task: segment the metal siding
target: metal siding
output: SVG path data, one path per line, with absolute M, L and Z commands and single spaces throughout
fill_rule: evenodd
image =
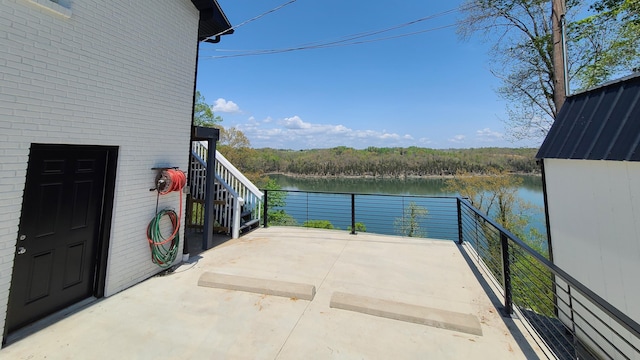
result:
M 640 161 L 640 72 L 630 77 L 595 89 L 568 97 L 536 156 L 539 159 L 546 158 L 633 161 Z
M 584 97 L 574 98 L 572 97 L 567 99 L 565 103 L 558 114 L 554 123 L 546 137 L 536 157 L 539 158 L 545 158 L 550 156 L 541 156 L 541 154 L 558 154 L 564 143 L 565 138 L 569 132 L 571 125 L 563 120 L 568 116 L 565 114 L 581 114 L 585 101 Z
M 559 150 L 559 157 L 564 158 L 573 158 L 574 150 L 582 138 L 583 140 L 583 135 L 587 135 L 585 131 L 592 120 L 598 106 L 602 98 L 601 94 L 593 94 L 585 99 L 582 109 L 579 114 L 576 115 L 574 121 L 566 123 L 570 125 L 570 129 L 567 133 L 568 135 L 563 139 L 564 141 Z
M 584 146 L 578 154 L 588 159 L 607 159 L 613 141 L 617 136 L 618 130 L 623 117 L 617 116 L 612 116 L 619 108 L 617 105 L 619 96 L 624 93 L 620 87 L 604 89 L 604 96 L 601 103 L 602 104 L 594 114 L 594 118 L 600 123 L 599 127 L 593 131 L 589 132 L 589 138 L 585 139 Z
M 617 105 L 611 115 L 609 125 L 603 135 L 603 139 L 606 133 L 606 138 L 610 138 L 610 148 L 607 154 L 601 155 L 608 159 L 614 160 L 619 159 L 623 159 L 627 160 L 627 156 L 632 145 L 640 132 L 638 126 L 639 124 L 637 120 L 638 114 L 635 121 L 632 116 L 633 110 L 632 106 L 638 105 L 637 98 L 640 93 L 640 82 L 634 86 L 628 86 L 622 90 Z
M 629 117 L 627 129 L 629 137 L 635 136 L 635 140 L 633 142 L 633 146 L 629 150 L 626 156 L 629 160 L 634 161 L 640 161 L 640 88 L 636 100 L 633 109 L 629 113 Z

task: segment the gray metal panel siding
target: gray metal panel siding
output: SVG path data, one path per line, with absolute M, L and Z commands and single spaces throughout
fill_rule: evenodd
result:
M 617 160 L 640 161 L 640 73 L 635 76 L 569 97 L 564 104 L 537 155 L 537 159 L 548 158 L 605 160 Z
M 622 96 L 616 109 L 620 118 L 619 132 L 613 142 L 608 154 L 606 156 L 607 159 L 628 159 L 629 154 L 635 149 L 637 135 L 640 134 L 640 119 L 638 111 L 638 95 L 640 95 L 640 83 L 632 87 L 625 89 L 625 96 Z
M 604 91 L 611 90 L 616 90 L 619 92 L 619 96 L 616 101 L 603 104 L 606 109 L 610 110 L 610 114 L 608 117 L 600 119 L 602 124 L 602 128 L 600 132 L 594 133 L 591 139 L 591 151 L 584 154 L 584 158 L 591 159 L 604 159 L 608 158 L 609 151 L 617 136 L 621 127 L 624 123 L 624 115 L 625 109 L 619 105 L 624 98 L 629 96 L 630 93 L 622 90 L 622 88 L 618 87 L 614 89 L 604 89 Z
M 571 101 L 567 99 L 556 119 L 553 125 L 550 129 L 536 157 L 541 158 L 541 153 L 548 153 L 551 151 L 548 149 L 555 149 L 556 145 L 558 142 L 562 143 L 561 136 L 567 131 L 564 129 L 565 123 L 557 120 L 561 119 L 562 114 L 566 112 L 579 112 L 582 108 L 583 102 L 575 101 Z
M 571 128 L 568 132 L 570 135 L 563 139 L 563 143 L 559 150 L 559 157 L 566 158 L 573 158 L 574 154 L 574 151 L 578 145 L 580 140 L 585 140 L 583 135 L 587 136 L 590 134 L 585 134 L 585 130 L 587 130 L 589 124 L 591 123 L 602 98 L 601 94 L 593 94 L 585 99 L 580 113 L 576 114 L 575 120 L 573 122 L 569 122 Z
M 618 100 L 617 105 L 612 112 L 602 137 L 604 139 L 609 139 L 607 151 L 592 154 L 596 157 L 600 157 L 604 159 L 619 160 L 629 160 L 628 157 L 630 150 L 635 147 L 634 145 L 636 138 L 640 132 L 640 119 L 637 112 L 634 120 L 633 113 L 634 106 L 637 108 L 639 104 L 637 98 L 640 93 L 640 82 L 622 91 Z

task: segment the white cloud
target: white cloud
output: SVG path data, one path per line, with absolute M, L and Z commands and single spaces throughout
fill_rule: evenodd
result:
M 352 130 L 342 125 L 338 125 L 333 127 L 333 132 L 336 133 L 344 133 L 352 131 Z
M 280 124 L 284 126 L 285 128 L 290 129 L 309 129 L 312 127 L 310 123 L 305 123 L 298 115 L 292 117 L 286 118 L 280 121 Z
M 273 119 L 269 117 L 261 121 L 257 121 L 251 116 L 242 123 L 234 125 L 250 139 L 252 146 L 259 148 L 266 147 L 290 149 L 327 148 L 338 146 L 347 146 L 357 148 L 365 148 L 369 146 L 386 147 L 404 147 L 420 145 L 431 142 L 427 139 L 416 140 L 410 133 L 402 135 L 384 130 L 360 129 L 351 128 L 341 124 L 329 124 L 306 122 L 298 115 L 280 119 Z
M 493 131 L 488 128 L 483 128 L 485 129 L 477 130 L 476 133 L 476 137 L 479 141 L 486 142 L 492 142 L 502 140 L 503 136 L 503 134 L 499 132 Z
M 249 125 L 250 123 L 253 126 L 258 126 L 261 124 L 257 121 L 256 121 L 255 117 L 251 116 L 247 119 Z
M 460 143 L 464 141 L 466 137 L 465 135 L 456 135 L 452 138 L 448 139 L 449 142 L 458 143 Z
M 218 98 L 212 107 L 213 112 L 234 113 L 239 113 L 240 109 L 238 105 L 232 101 L 228 101 L 222 98 Z

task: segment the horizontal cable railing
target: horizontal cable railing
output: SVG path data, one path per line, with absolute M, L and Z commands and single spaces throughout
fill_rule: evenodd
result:
M 461 244 L 477 266 L 498 286 L 504 299 L 504 312 L 507 317 L 515 314 L 529 323 L 539 339 L 560 359 L 640 359 L 640 325 L 585 286 L 496 222 L 487 217 L 464 198 L 315 192 L 280 190 L 264 190 L 264 225 L 288 225 L 347 230 L 353 233 L 360 232 L 454 240 Z
M 383 234 L 454 240 L 458 239 L 457 230 L 456 198 L 367 194 L 316 192 L 285 190 L 263 190 L 265 204 L 263 217 L 267 220 L 267 225 L 290 225 L 348 230 L 352 232 L 369 232 Z
M 559 359 L 640 359 L 640 325 L 565 272 L 500 225 L 485 216 L 465 199 L 458 199 L 459 215 L 459 242 L 468 245 L 479 266 L 492 276 L 500 287 L 504 298 L 504 311 L 508 316 L 515 312 L 529 323 L 546 345 Z

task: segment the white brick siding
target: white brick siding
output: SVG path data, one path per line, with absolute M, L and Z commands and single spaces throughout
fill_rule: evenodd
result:
M 114 204 L 107 274 L 106 295 L 111 295 L 156 273 L 160 269 L 151 262 L 146 237 L 146 226 L 155 213 L 156 194 L 149 191 L 156 176 L 151 167 L 171 165 L 187 169 L 199 13 L 189 0 L 144 0 L 126 1 L 78 0 L 68 1 L 70 13 L 68 18 L 28 0 L 0 0 L 0 330 L 4 326 L 30 143 L 107 145 L 119 147 Z M 178 194 L 174 193 L 161 198 L 160 208 L 178 206 Z

